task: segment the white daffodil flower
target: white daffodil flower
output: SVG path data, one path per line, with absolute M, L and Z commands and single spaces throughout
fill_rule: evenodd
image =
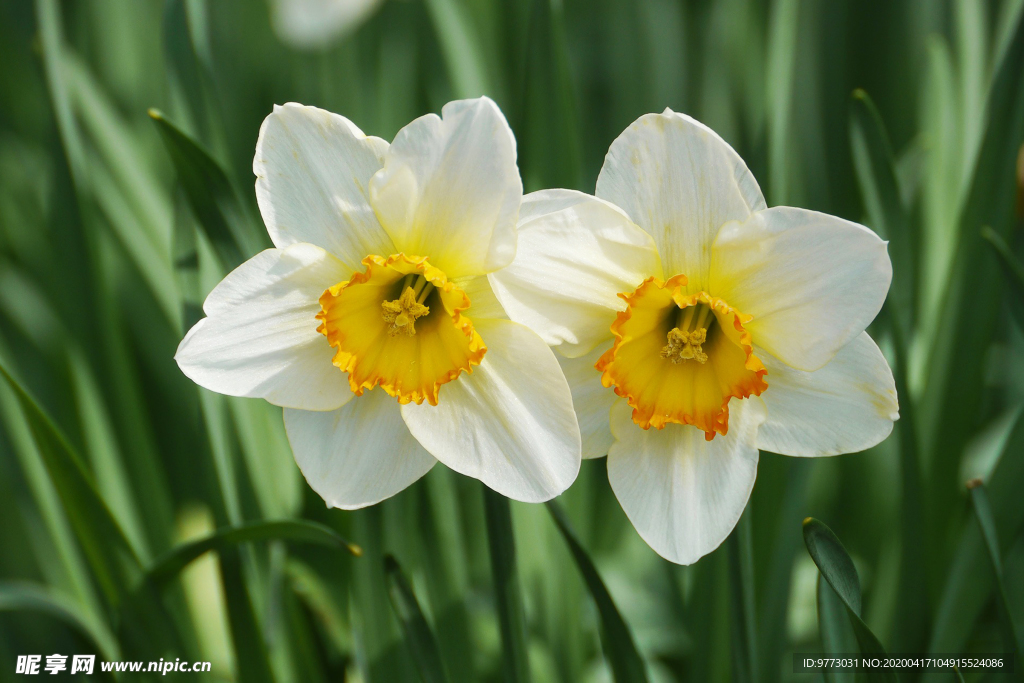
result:
M 520 212 L 518 253 L 512 265 L 491 277 L 494 292 L 512 319 L 533 328 L 564 357 L 560 361 L 572 388 L 584 442 L 584 458 L 606 456 L 610 484 L 639 535 L 658 553 L 676 563 L 690 564 L 717 547 L 737 524 L 754 485 L 759 449 L 796 456 L 821 456 L 863 450 L 885 439 L 899 413 L 892 372 L 865 329 L 880 310 L 892 276 L 885 242 L 863 226 L 821 213 L 788 207 L 767 208 L 756 181 L 735 151 L 711 130 L 687 116 L 668 111 L 639 118 L 613 142 L 598 179 L 596 197 L 561 189 L 528 194 Z
M 332 506 L 353 510 L 391 497 L 424 475 L 438 460 L 513 499 L 534 502 L 550 499 L 571 485 L 580 467 L 580 436 L 569 387 L 550 348 L 536 333 L 508 318 L 492 292 L 488 277 L 513 261 L 522 191 L 514 137 L 499 109 L 490 99 L 449 102 L 440 116 L 425 115 L 400 130 L 392 144 L 364 134 L 345 117 L 292 103 L 276 108 L 261 127 L 254 160 L 257 199 L 274 247 L 257 255 L 229 274 L 210 294 L 204 304 L 206 315 L 183 339 L 175 357 L 182 371 L 199 385 L 223 394 L 263 398 L 284 408 L 285 425 L 297 462 L 310 485 Z
M 336 39 L 355 30 L 373 14 L 384 0 L 270 0 L 272 26 L 279 39 L 290 46 L 299 49 L 310 49 L 324 47 Z

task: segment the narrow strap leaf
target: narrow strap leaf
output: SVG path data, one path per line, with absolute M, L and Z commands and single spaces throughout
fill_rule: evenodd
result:
M 444 683 L 448 680 L 435 636 L 423 613 L 408 581 L 396 559 L 390 555 L 384 557 L 384 569 L 391 602 L 402 629 L 423 683 Z
M 979 478 L 967 483 L 974 511 L 979 524 L 994 574 L 997 590 L 1000 616 L 1008 645 L 1015 649 L 1019 661 L 1021 652 L 1024 652 L 1024 642 L 1016 631 L 1010 604 L 1008 600 L 1004 580 L 999 540 L 992 507 L 987 494 L 986 488 Z
M 749 514 L 744 514 L 727 540 L 730 587 L 730 602 L 733 615 L 732 626 L 734 677 L 738 682 L 759 680 L 756 632 L 756 621 L 753 573 L 752 543 Z
M 481 484 L 484 494 L 485 519 L 497 611 L 502 643 L 504 679 L 507 683 L 525 683 L 531 680 L 528 661 L 525 616 L 518 576 L 515 545 L 510 506 L 508 499 Z
M 45 467 L 64 505 L 66 512 L 109 606 L 116 606 L 120 601 L 126 588 L 134 584 L 142 573 L 137 554 L 96 489 L 92 477 L 55 423 L 36 401 L 9 372 L 7 368 L 0 364 L 0 374 L 12 388 L 21 406 Z
M 285 540 L 316 544 L 344 550 L 356 556 L 361 555 L 361 548 L 345 540 L 330 528 L 318 523 L 301 520 L 261 521 L 219 529 L 209 536 L 177 547 L 156 561 L 146 572 L 146 578 L 158 586 L 173 579 L 190 563 L 211 550 L 220 550 L 250 541 Z
M 817 602 L 819 635 L 823 652 L 831 655 L 849 653 L 857 650 L 857 642 L 844 604 L 820 573 L 817 582 Z M 827 668 L 822 671 L 826 683 L 846 683 L 854 681 L 856 677 L 854 672 Z
M 1010 291 L 1010 309 L 1020 326 L 1024 329 L 1024 266 L 1016 256 L 1003 238 L 988 226 L 984 226 L 981 230 L 982 237 L 989 242 L 996 255 Z
M 601 621 L 601 642 L 616 683 L 644 683 L 648 680 L 643 660 L 636 648 L 630 629 L 621 615 L 590 557 L 575 535 L 564 512 L 556 502 L 550 501 L 546 505 L 558 529 L 564 538 L 597 608 Z
M 882 238 L 889 241 L 890 256 L 893 262 L 893 285 L 889 292 L 896 304 L 895 309 L 903 318 L 904 329 L 909 329 L 913 319 L 916 264 L 914 258 L 916 251 L 906 210 L 902 202 L 895 169 L 895 163 L 888 136 L 878 110 L 866 92 L 859 89 L 853 92 L 851 107 L 850 141 L 858 185 L 867 211 L 869 224 Z
M 0 582 L 0 612 L 9 611 L 33 611 L 46 614 L 66 624 L 81 634 L 93 645 L 101 656 L 108 660 L 120 660 L 120 652 L 117 642 L 105 625 L 92 619 L 79 604 L 47 587 L 26 582 Z
M 859 578 L 851 558 L 842 544 L 833 532 L 823 523 L 811 517 L 804 520 L 803 528 L 805 544 L 812 559 L 823 577 L 845 606 L 862 654 L 885 655 L 883 647 L 861 618 L 861 594 Z M 868 679 L 874 681 L 898 681 L 896 675 L 890 670 L 878 670 L 874 669 L 868 672 Z
M 172 123 L 159 110 L 151 109 L 149 115 L 155 123 L 174 166 L 183 189 L 196 218 L 215 248 L 224 266 L 229 269 L 235 268 L 249 255 L 259 248 L 244 208 L 225 173 L 213 158 L 196 142 Z

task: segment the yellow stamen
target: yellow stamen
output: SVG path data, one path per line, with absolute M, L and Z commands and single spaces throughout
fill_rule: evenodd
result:
M 670 330 L 667 335 L 668 344 L 662 348 L 660 355 L 675 364 L 681 363 L 685 360 L 696 360 L 702 364 L 707 363 L 708 357 L 704 352 L 701 345 L 705 342 L 707 330 L 703 327 L 687 332 L 682 331 L 677 327 Z
M 406 287 L 398 299 L 389 301 L 385 301 L 381 303 L 383 321 L 390 323 L 388 330 L 389 336 L 395 336 L 401 333 L 411 337 L 416 334 L 414 322 L 429 313 L 430 308 L 417 301 L 417 292 L 411 287 Z

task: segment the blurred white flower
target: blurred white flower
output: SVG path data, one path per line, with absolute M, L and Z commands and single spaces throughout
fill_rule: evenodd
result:
M 425 474 L 438 460 L 513 499 L 535 502 L 552 498 L 572 484 L 580 465 L 580 436 L 569 387 L 551 350 L 537 334 L 508 318 L 490 288 L 488 276 L 511 263 L 516 251 L 516 222 L 522 195 L 514 137 L 498 107 L 487 98 L 447 103 L 440 117 L 428 114 L 398 132 L 393 144 L 365 135 L 345 117 L 291 103 L 275 109 L 262 125 L 254 161 L 258 203 L 275 248 L 260 253 L 233 271 L 211 292 L 203 307 L 207 315 L 182 340 L 175 358 L 184 374 L 208 389 L 235 396 L 261 397 L 282 407 L 294 455 L 309 484 L 332 506 L 351 509 L 371 505 L 400 491 Z
M 294 48 L 307 49 L 322 47 L 336 39 L 355 30 L 374 13 L 383 0 L 270 0 L 272 25 L 279 39 Z
M 583 433 L 584 458 L 607 454 L 610 484 L 634 527 L 653 549 L 674 563 L 692 563 L 718 546 L 734 527 L 746 505 L 755 480 L 759 448 L 793 456 L 819 456 L 864 450 L 886 438 L 899 414 L 891 369 L 865 329 L 881 308 L 892 276 L 885 243 L 863 226 L 820 213 L 788 207 L 767 208 L 756 181 L 734 150 L 711 130 L 687 116 L 668 111 L 639 118 L 611 145 L 597 183 L 597 197 L 561 189 L 528 194 L 520 211 L 518 252 L 512 265 L 491 277 L 495 293 L 513 319 L 531 327 L 560 352 Z

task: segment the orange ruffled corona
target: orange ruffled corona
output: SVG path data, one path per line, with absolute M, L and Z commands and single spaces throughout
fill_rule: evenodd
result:
M 332 363 L 347 374 L 351 389 L 357 396 L 378 385 L 403 404 L 411 402 L 437 404 L 439 388 L 480 363 L 487 349 L 468 316 L 462 315 L 471 305 L 466 294 L 449 281 L 443 272 L 428 263 L 427 258 L 398 254 L 386 257 L 371 255 L 363 259 L 366 271 L 327 289 L 320 298 L 321 311 L 316 316 L 321 323 L 318 329 L 336 350 Z
M 641 427 L 662 429 L 668 423 L 693 425 L 704 431 L 707 441 L 728 431 L 728 403 L 731 398 L 745 398 L 762 393 L 767 388 L 765 367 L 754 354 L 750 335 L 742 326 L 752 319 L 704 292 L 687 295 L 683 292 L 688 279 L 683 275 L 677 275 L 664 282 L 654 277 L 648 278 L 631 294 L 618 294 L 627 304 L 626 310 L 619 313 L 611 328 L 616 341 L 594 366 L 602 373 L 602 383 L 626 399 L 633 410 L 633 421 Z

